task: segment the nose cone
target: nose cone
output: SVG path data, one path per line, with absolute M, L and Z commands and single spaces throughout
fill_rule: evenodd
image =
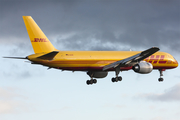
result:
M 178 67 L 178 64 L 177 59 L 176 61 L 175 59 L 173 63 L 175 67 Z

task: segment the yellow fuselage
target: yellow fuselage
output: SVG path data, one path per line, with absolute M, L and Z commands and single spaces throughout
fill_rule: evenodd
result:
M 81 71 L 101 71 L 104 66 L 117 61 L 130 57 L 141 52 L 142 51 L 59 51 L 59 53 L 55 56 L 53 60 L 44 60 L 37 58 L 37 57 L 47 53 L 41 53 L 35 54 L 28 56 L 28 59 L 33 62 L 39 64 L 43 64 L 41 65 L 47 66 L 51 68 L 55 68 L 64 70 Z M 153 65 L 153 69 L 169 69 L 177 67 L 178 65 L 177 61 L 169 54 L 164 52 L 158 52 L 143 60 L 149 62 Z M 127 70 L 132 69 L 132 66 L 129 66 L 125 67 L 121 67 L 121 70 Z

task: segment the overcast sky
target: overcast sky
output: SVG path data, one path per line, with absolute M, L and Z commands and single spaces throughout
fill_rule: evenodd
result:
M 46 67 L 32 65 L 22 60 L 12 60 L 0 58 L 1 65 L 0 76 L 0 120 L 10 120 L 14 119 L 21 120 L 37 120 L 41 119 L 48 120 L 50 119 L 55 120 L 59 119 L 68 120 L 76 119 L 79 120 L 88 120 L 92 119 L 97 120 L 160 120 L 180 120 L 180 81 L 179 68 L 165 71 L 163 76 L 165 80 L 162 84 L 158 82 L 159 74 L 157 70 L 147 75 L 140 75 L 132 71 L 122 72 L 123 81 L 118 83 L 113 83 L 109 80 L 114 76 L 115 72 L 109 73 L 108 77 L 98 81 L 97 85 L 88 86 L 84 83 L 90 78 L 83 72 L 63 72 L 56 70 L 46 70 Z M 118 50 L 144 50 L 154 46 L 159 47 L 161 51 L 167 52 L 171 54 L 180 62 L 180 41 L 180 0 L 57 0 L 46 1 L 12 0 L 0 0 L 0 56 L 26 56 L 34 53 L 22 18 L 23 15 L 28 15 L 32 17 L 57 49 L 62 50 L 109 50 L 113 51 Z

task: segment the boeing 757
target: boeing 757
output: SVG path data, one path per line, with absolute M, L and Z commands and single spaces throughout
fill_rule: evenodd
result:
M 102 78 L 106 77 L 109 71 L 114 71 L 116 76 L 112 78 L 112 82 L 117 82 L 122 80 L 122 77 L 118 75 L 121 71 L 134 70 L 134 72 L 143 74 L 147 74 L 154 70 L 159 70 L 160 74 L 159 82 L 163 81 L 162 74 L 166 69 L 172 69 L 178 67 L 178 63 L 173 56 L 168 53 L 164 52 L 159 52 L 160 49 L 157 47 L 153 47 L 143 51 L 62 51 L 58 50 L 54 47 L 46 36 L 36 23 L 31 16 L 23 16 L 23 19 L 30 39 L 34 52 L 35 53 L 26 57 L 4 57 L 6 58 L 23 59 L 27 59 L 33 64 L 38 64 L 49 67 L 48 69 L 52 68 L 61 70 L 78 71 L 85 71 L 90 78 L 90 80 L 85 81 L 88 85 L 97 83 L 97 80 L 93 78 Z

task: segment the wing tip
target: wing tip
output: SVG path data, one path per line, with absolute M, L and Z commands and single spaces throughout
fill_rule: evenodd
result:
M 151 48 L 160 50 L 160 48 L 158 47 L 153 47 Z

